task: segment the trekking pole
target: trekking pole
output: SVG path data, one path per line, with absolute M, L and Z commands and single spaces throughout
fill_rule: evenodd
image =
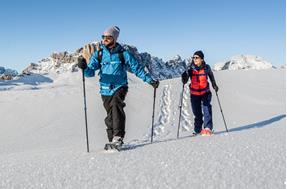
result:
M 216 94 L 218 102 L 222 116 L 224 123 L 227 134 L 228 132 L 228 131 L 226 123 L 222 109 L 220 101 L 218 95 L 217 91 Z
M 179 133 L 181 118 L 182 106 L 183 100 L 184 88 L 185 84 L 183 84 L 181 96 L 179 108 L 180 108 L 179 117 L 178 127 L 177 132 L 177 140 L 179 137 Z
M 153 137 L 154 123 L 154 118 L 155 106 L 156 92 L 156 88 L 154 88 L 154 92 L 153 103 L 153 107 L 152 120 L 151 135 L 151 144 L 153 141 Z
M 84 71 L 82 68 L 82 74 L 83 86 L 83 90 L 84 104 L 85 120 L 86 134 L 87 150 L 88 154 L 89 152 L 89 146 L 88 131 L 87 116 L 87 112 L 86 101 L 86 97 L 85 84 L 85 80 Z M 85 61 L 85 59 L 78 59 L 81 61 Z

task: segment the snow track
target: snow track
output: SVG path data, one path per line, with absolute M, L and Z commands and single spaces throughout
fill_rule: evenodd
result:
M 190 96 L 189 87 L 187 83 L 184 88 L 183 98 L 182 105 L 182 110 L 181 123 L 181 131 L 183 132 L 188 131 L 192 131 L 193 129 L 193 120 L 192 122 L 193 114 L 191 112 Z
M 155 123 L 154 128 L 154 132 L 155 136 L 165 135 L 169 133 L 168 129 L 167 131 L 168 124 L 170 124 L 171 118 L 171 94 L 170 85 L 164 85 L 162 92 L 162 93 L 159 100 L 160 100 L 159 113 L 157 121 Z
M 157 119 L 154 126 L 155 136 L 158 138 L 174 138 L 177 131 L 180 108 L 181 90 L 177 90 L 180 83 L 176 82 L 164 81 L 162 85 L 164 86 L 158 90 L 161 91 L 161 95 L 158 100 L 159 102 L 159 109 Z M 180 134 L 187 131 L 190 135 L 193 128 L 192 122 L 193 116 L 191 112 L 191 108 L 190 99 L 189 89 L 188 85 L 185 85 L 182 104 L 182 112 L 180 123 Z

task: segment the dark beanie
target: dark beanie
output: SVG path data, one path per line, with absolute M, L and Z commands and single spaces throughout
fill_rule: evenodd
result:
M 204 59 L 204 54 L 200 49 L 198 52 L 197 50 L 194 54 L 194 55 L 198 55 L 201 59 Z

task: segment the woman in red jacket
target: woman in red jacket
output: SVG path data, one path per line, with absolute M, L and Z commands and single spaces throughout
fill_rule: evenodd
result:
M 196 51 L 192 58 L 192 63 L 187 72 L 182 73 L 182 80 L 183 84 L 186 84 L 190 78 L 191 79 L 190 88 L 190 92 L 192 108 L 193 113 L 195 117 L 194 120 L 194 133 L 204 135 L 211 136 L 213 128 L 212 115 L 212 110 L 211 101 L 212 95 L 209 86 L 208 78 L 209 78 L 216 93 L 218 90 L 213 73 L 209 65 L 205 63 L 204 59 L 204 55 L 202 51 Z M 203 129 L 202 127 L 203 124 Z

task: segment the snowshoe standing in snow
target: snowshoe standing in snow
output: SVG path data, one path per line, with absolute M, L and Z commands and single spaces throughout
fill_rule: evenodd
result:
M 202 51 L 196 51 L 193 56 L 191 65 L 187 72 L 182 73 L 182 80 L 183 84 L 186 84 L 190 78 L 191 82 L 189 86 L 190 88 L 190 94 L 192 109 L 194 116 L 195 116 L 194 121 L 194 133 L 203 135 L 204 136 L 211 136 L 213 128 L 211 99 L 213 97 L 209 87 L 208 77 L 209 78 L 216 93 L 219 89 L 216 83 L 213 73 L 209 65 L 205 63 L 204 59 L 204 55 Z
M 108 151 L 121 151 L 123 144 L 124 144 L 123 139 L 123 138 L 115 136 L 112 141 L 113 142 L 110 142 L 106 144 L 105 145 L 104 149 Z
M 141 66 L 131 54 L 120 45 L 117 41 L 120 31 L 119 27 L 114 26 L 104 31 L 102 37 L 102 41 L 96 45 L 86 45 L 83 49 L 83 55 L 88 63 L 87 66 L 80 65 L 78 66 L 84 70 L 84 75 L 87 77 L 91 77 L 95 76 L 95 71 L 99 70 L 100 93 L 101 95 L 104 107 L 107 113 L 107 117 L 105 119 L 106 129 L 109 142 L 105 147 L 109 148 L 110 147 L 121 148 L 122 143 L 115 143 L 113 139 L 120 138 L 122 142 L 125 135 L 125 122 L 126 118 L 124 108 L 126 105 L 124 102 L 126 95 L 128 91 L 127 72 L 128 69 L 141 79 L 154 87 L 158 87 L 158 81 L 153 80 L 150 74 L 145 72 L 144 67 Z
M 210 128 L 206 127 L 207 128 L 203 128 L 200 133 L 201 136 L 211 136 L 212 134 L 212 130 Z
M 123 139 L 120 137 L 115 136 L 113 139 L 112 144 L 113 147 L 119 151 L 121 150 L 123 143 Z

